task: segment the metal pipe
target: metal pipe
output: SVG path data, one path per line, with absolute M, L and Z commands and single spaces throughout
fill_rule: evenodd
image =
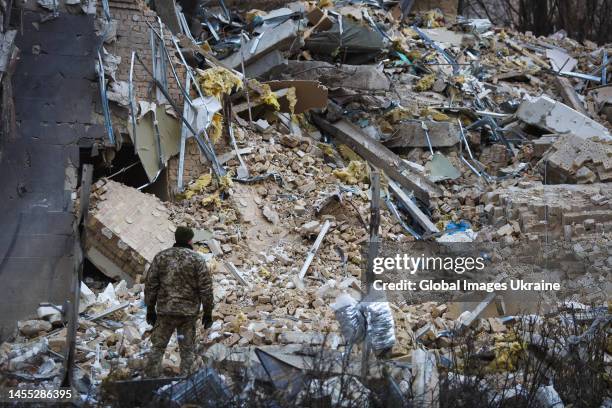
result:
M 98 52 L 99 76 L 99 83 L 101 98 L 103 114 L 105 120 L 105 124 L 110 143 L 113 145 L 115 144 L 115 140 L 110 114 L 110 110 L 107 97 L 106 90 L 106 82 L 104 72 L 104 68 L 100 52 Z
M 179 192 L 183 190 L 183 184 L 184 164 L 185 150 L 187 135 L 187 131 L 186 126 L 182 123 L 181 130 L 181 135 L 179 155 L 179 162 L 177 182 L 177 188 Z M 184 104 L 183 111 L 183 115 L 185 115 L 190 107 L 188 104 Z M 186 88 L 188 89 L 190 86 L 190 77 L 191 76 L 187 75 L 186 80 Z
M 153 80 L 167 99 L 168 101 L 187 128 L 195 137 L 198 144 L 210 162 L 212 163 L 213 169 L 218 176 L 222 176 L 225 175 L 225 171 L 219 163 L 213 147 L 206 144 L 201 138 L 201 134 L 204 134 L 207 143 L 211 144 L 207 133 L 204 128 L 200 133 L 196 132 L 178 108 L 177 104 L 173 102 L 169 94 L 160 82 L 152 74 L 136 52 L 136 59 L 143 67 L 145 71 Z
M 135 52 L 132 50 L 131 59 L 129 77 L 129 96 L 130 110 L 132 129 L 134 149 L 136 155 L 138 151 L 137 141 L 136 120 L 136 110 L 134 98 L 133 87 L 133 74 L 134 66 Z
M 248 82 L 244 61 L 244 32 L 241 32 L 240 38 L 241 44 L 240 51 L 241 61 L 241 65 L 244 83 L 245 87 L 245 91 L 247 102 L 249 117 L 249 121 L 251 126 L 253 125 L 253 121 L 252 110 L 250 100 Z

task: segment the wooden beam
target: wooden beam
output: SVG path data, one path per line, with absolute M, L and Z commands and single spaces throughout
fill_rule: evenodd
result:
M 389 180 L 389 187 L 394 194 L 404 205 L 413 218 L 424 228 L 427 233 L 434 234 L 438 233 L 439 229 L 433 223 L 420 209 L 416 204 L 402 189 L 397 183 L 392 180 Z

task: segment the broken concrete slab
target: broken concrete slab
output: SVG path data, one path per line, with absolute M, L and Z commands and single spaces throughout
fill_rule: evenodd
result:
M 287 69 L 288 61 L 279 50 L 274 50 L 245 67 L 246 75 L 249 78 L 254 78 L 260 80 L 265 80 L 273 77 L 277 77 Z
M 317 80 L 329 88 L 346 88 L 364 90 L 389 90 L 390 86 L 390 82 L 386 75 L 376 65 L 344 65 L 336 66 L 327 62 L 315 61 L 297 61 L 291 60 L 288 63 L 285 73 L 294 79 L 311 80 Z
M 87 232 L 85 246 L 86 257 L 105 274 L 113 279 L 124 280 L 129 284 L 135 283 L 139 275 L 143 275 L 148 266 L 158 252 L 173 246 L 175 226 L 169 219 L 169 211 L 158 198 L 153 195 L 143 193 L 134 188 L 109 180 L 104 180 L 96 183 L 86 227 Z
M 314 116 L 314 122 L 324 131 L 330 134 L 346 145 L 373 165 L 385 171 L 388 176 L 399 183 L 403 187 L 414 192 L 416 197 L 426 202 L 432 197 L 437 197 L 441 195 L 441 189 L 423 175 L 418 174 L 405 164 L 402 159 L 382 144 L 366 135 L 356 126 L 344 119 L 334 123 L 331 123 L 318 116 Z
M 285 50 L 290 47 L 296 38 L 297 34 L 297 26 L 291 19 L 279 25 L 266 30 L 260 38 L 255 37 L 249 41 L 239 50 L 221 62 L 226 66 L 235 69 L 239 69 L 243 58 L 246 65 L 250 65 L 270 52 L 277 50 Z
M 426 232 L 434 234 L 439 232 L 439 230 L 423 212 L 419 208 L 409 196 L 403 191 L 399 185 L 392 180 L 388 180 L 389 188 L 395 195 L 403 204 L 405 208 L 409 211 L 413 218 L 423 227 Z
M 181 34 L 181 25 L 180 25 L 176 9 L 176 4 L 174 0 L 154 0 L 155 9 L 162 21 L 170 30 L 175 35 Z
M 431 40 L 445 45 L 445 47 L 456 46 L 460 46 L 464 44 L 466 37 L 473 38 L 473 34 L 464 33 L 453 31 L 443 27 L 438 28 L 428 29 L 421 29 Z
M 485 310 L 495 299 L 497 296 L 497 294 L 493 292 L 488 294 L 472 311 L 467 311 L 461 314 L 458 320 L 460 325 L 458 331 L 463 332 L 469 328 L 474 326 Z
M 37 336 L 41 332 L 47 332 L 52 329 L 51 323 L 45 320 L 29 320 L 25 321 L 19 321 L 18 326 L 19 332 L 28 337 L 32 337 Z
M 520 105 L 516 113 L 518 118 L 526 123 L 542 128 L 554 133 L 565 134 L 569 134 L 584 139 L 599 138 L 603 140 L 611 141 L 612 137 L 606 127 L 564 104 L 543 95 L 538 97 L 528 97 Z
M 549 60 L 552 68 L 555 71 L 572 72 L 579 62 L 577 60 L 569 55 L 563 50 L 556 48 L 551 49 L 546 49 L 546 56 Z
M 383 142 L 385 146 L 391 149 L 410 148 L 418 147 L 429 148 L 425 132 L 420 121 L 410 121 L 402 123 L 396 130 L 393 137 Z M 432 147 L 452 147 L 459 143 L 460 139 L 460 131 L 455 122 L 449 122 L 424 121 L 427 127 Z
M 430 161 L 426 163 L 425 167 L 429 174 L 429 179 L 434 182 L 437 182 L 445 180 L 454 180 L 460 177 L 461 173 L 456 169 L 447 157 L 439 153 L 435 153 Z

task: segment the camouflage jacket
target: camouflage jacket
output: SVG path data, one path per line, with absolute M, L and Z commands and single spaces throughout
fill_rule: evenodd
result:
M 172 247 L 158 253 L 154 258 L 146 276 L 145 285 L 145 303 L 148 308 L 156 308 L 158 315 L 169 315 L 196 316 L 202 303 L 204 313 L 211 313 L 213 308 L 213 300 L 212 279 L 204 260 L 201 256 L 191 249 L 179 247 Z

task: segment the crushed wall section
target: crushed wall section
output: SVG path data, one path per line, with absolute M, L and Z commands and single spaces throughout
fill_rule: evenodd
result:
M 93 192 L 89 216 L 86 227 L 87 231 L 85 250 L 91 262 L 103 272 L 113 278 L 119 278 L 134 282 L 139 280 L 139 275 L 143 275 L 156 253 L 173 245 L 175 225 L 168 219 L 168 210 L 159 199 L 150 194 L 146 194 L 117 182 L 104 180 L 97 183 Z M 123 271 L 122 275 L 115 271 Z

